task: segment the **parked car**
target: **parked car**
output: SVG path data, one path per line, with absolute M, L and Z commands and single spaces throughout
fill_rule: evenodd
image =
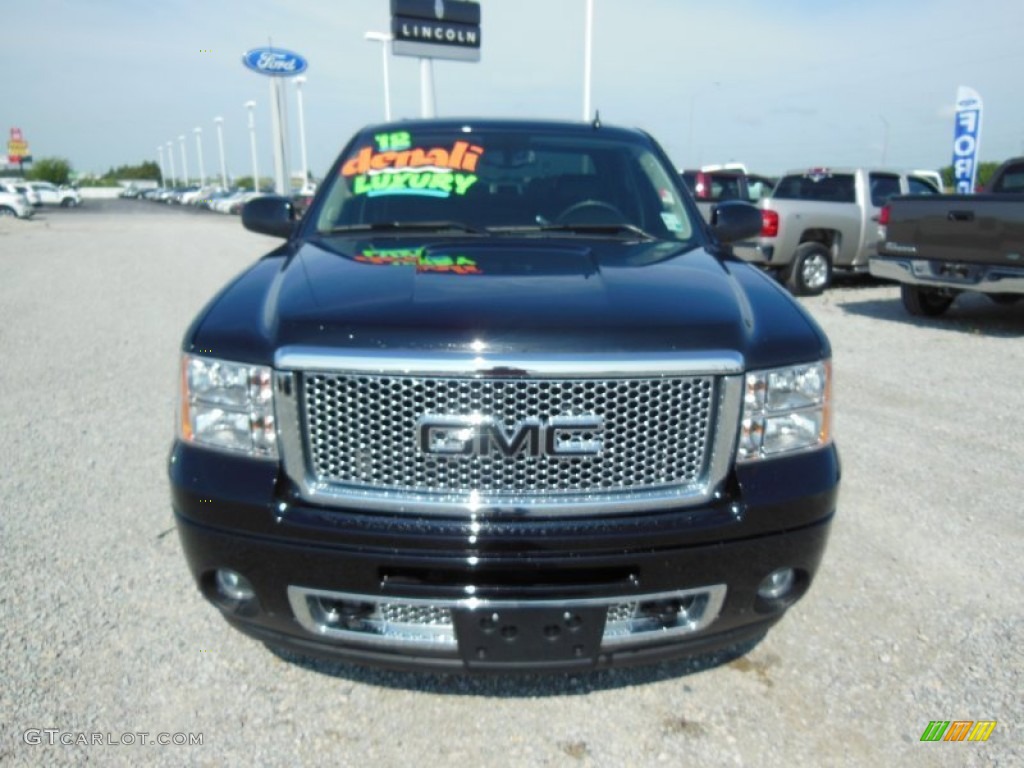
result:
M 195 185 L 191 185 L 183 187 L 175 188 L 167 198 L 166 203 L 181 205 L 186 196 L 199 191 L 199 187 Z
M 41 202 L 38 192 L 24 181 L 18 181 L 0 180 L 0 189 L 12 194 L 20 194 L 26 199 L 27 203 L 33 206 L 39 206 Z
M 765 176 L 748 173 L 743 165 L 709 165 L 697 170 L 685 170 L 680 173 L 684 182 L 696 201 L 701 212 L 706 221 L 711 221 L 713 208 L 718 203 L 725 200 L 742 200 L 753 203 L 757 203 L 769 195 L 776 180 Z
M 67 186 L 57 186 L 49 182 L 36 182 L 27 182 L 27 185 L 34 189 L 39 196 L 41 205 L 55 205 L 63 207 L 77 206 L 82 202 L 78 190 Z
M 901 285 L 901 299 L 906 310 L 913 315 L 938 316 L 945 312 L 962 291 L 983 293 L 997 303 L 1012 304 L 1024 297 L 1024 157 L 1016 157 L 998 167 L 981 194 L 961 195 L 892 197 L 883 209 L 880 218 L 880 240 L 876 254 L 870 259 L 870 272 L 877 277 L 898 281 Z
M 201 187 L 197 187 L 182 195 L 181 203 L 185 205 L 201 206 L 205 207 L 212 197 L 220 188 L 214 185 L 206 185 Z
M 805 310 L 759 270 L 733 258 L 724 245 L 758 231 L 758 208 L 738 200 L 719 204 L 714 225 L 705 224 L 664 152 L 646 132 L 584 123 L 460 119 L 399 122 L 367 127 L 347 143 L 301 222 L 289 198 L 270 195 L 248 201 L 241 220 L 249 230 L 280 238 L 280 244 L 218 292 L 190 325 L 181 343 L 178 428 L 167 466 L 176 528 L 197 588 L 232 625 L 270 645 L 370 664 L 443 672 L 565 672 L 699 654 L 759 638 L 805 594 L 816 577 L 837 503 L 840 464 L 830 431 L 831 352 L 826 335 Z
M 240 214 L 244 205 L 250 201 L 267 195 L 263 192 L 244 192 L 238 197 L 231 201 L 228 207 L 227 212 L 231 214 L 238 215 Z
M 243 195 L 247 194 L 249 190 L 235 188 L 226 192 L 225 194 L 211 201 L 210 209 L 216 212 L 225 214 L 229 213 L 232 204 L 241 199 Z
M 29 204 L 24 194 L 14 191 L 8 191 L 6 185 L 4 185 L 0 192 L 0 216 L 24 218 L 25 219 L 30 218 L 34 212 L 33 206 Z
M 882 207 L 892 196 L 910 193 L 937 195 L 939 191 L 926 179 L 902 172 L 886 170 L 813 168 L 808 170 L 791 171 L 781 178 L 769 198 L 761 202 L 763 227 L 757 240 L 736 244 L 734 251 L 739 257 L 772 271 L 797 295 L 817 295 L 830 286 L 834 269 L 867 272 L 869 259 L 875 252 L 878 240 L 878 218 Z
M 196 206 L 210 210 L 214 210 L 214 205 L 219 201 L 230 195 L 230 191 L 219 188 L 215 188 L 206 195 L 195 202 Z

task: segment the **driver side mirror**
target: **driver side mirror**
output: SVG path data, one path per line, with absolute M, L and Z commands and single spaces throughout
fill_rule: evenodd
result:
M 721 243 L 728 244 L 758 236 L 762 228 L 762 221 L 761 210 L 747 202 L 739 201 L 725 201 L 718 204 L 712 211 L 711 224 L 712 231 Z
M 272 195 L 255 198 L 244 204 L 242 211 L 242 223 L 245 228 L 258 233 L 279 237 L 289 238 L 294 230 L 295 222 L 295 211 L 292 203 L 288 198 Z

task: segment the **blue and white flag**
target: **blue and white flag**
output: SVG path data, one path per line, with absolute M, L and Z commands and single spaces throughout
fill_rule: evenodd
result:
M 974 192 L 977 173 L 977 161 L 980 142 L 982 111 L 982 99 L 974 89 L 966 86 L 959 86 L 957 92 L 952 166 L 955 184 L 955 191 L 959 194 L 969 194 Z

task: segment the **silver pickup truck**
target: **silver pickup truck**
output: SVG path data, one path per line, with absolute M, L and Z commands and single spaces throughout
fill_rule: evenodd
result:
M 881 207 L 893 196 L 909 194 L 939 194 L 932 182 L 918 175 L 886 170 L 813 168 L 809 170 L 791 171 L 782 177 L 769 198 L 761 201 L 763 228 L 757 240 L 735 244 L 734 251 L 739 257 L 773 271 L 797 295 L 818 295 L 830 285 L 834 268 L 867 272 L 869 259 L 875 252 L 879 237 L 878 220 Z

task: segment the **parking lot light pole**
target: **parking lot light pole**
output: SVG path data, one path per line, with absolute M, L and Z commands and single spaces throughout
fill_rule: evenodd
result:
M 303 183 L 302 184 L 302 191 L 305 192 L 309 184 L 309 173 L 307 153 L 306 136 L 304 121 L 304 109 L 302 91 L 302 86 L 306 81 L 306 76 L 299 76 L 294 79 L 297 95 L 299 127 L 300 148 Z
M 389 74 L 389 62 L 390 44 L 394 37 L 390 33 L 386 33 L 367 31 L 364 36 L 366 40 L 377 42 L 381 42 L 383 68 L 384 88 L 385 120 L 390 122 L 391 118 L 391 108 Z
M 421 107 L 421 117 L 426 118 L 432 118 L 436 116 L 436 103 L 434 87 L 432 59 L 424 57 L 419 59 L 420 65 Z
M 166 144 L 168 156 L 170 171 L 171 188 L 175 188 L 177 185 L 177 178 L 173 155 L 173 143 L 169 140 Z
M 179 135 L 178 139 L 180 148 L 182 165 L 182 173 L 184 182 L 183 186 L 187 187 L 189 183 L 189 177 L 186 152 L 185 137 L 184 135 Z
M 584 95 L 583 118 L 584 122 L 590 121 L 593 117 L 591 110 L 592 56 L 593 28 L 593 0 L 586 0 L 585 44 L 584 49 L 585 62 L 584 73 Z
M 254 191 L 259 192 L 259 182 L 256 143 L 255 131 L 254 110 L 256 102 L 250 100 L 244 104 L 248 111 L 248 126 L 250 135 L 251 155 Z
M 197 153 L 199 169 L 199 182 L 201 188 L 206 185 L 204 161 L 202 149 L 201 137 L 202 131 L 201 127 L 196 127 L 194 131 L 196 138 Z
M 163 151 L 163 146 L 158 144 L 157 148 L 159 161 L 160 187 L 164 187 L 166 183 L 166 178 Z
M 227 190 L 228 186 L 227 180 L 222 125 L 223 127 L 223 118 L 219 116 L 213 119 L 217 127 L 220 167 L 221 182 L 223 190 Z

